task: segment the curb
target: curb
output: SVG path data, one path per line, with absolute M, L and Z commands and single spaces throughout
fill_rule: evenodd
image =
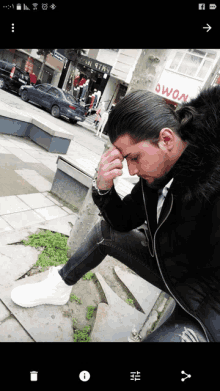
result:
M 150 312 L 147 316 L 145 321 L 139 331 L 135 330 L 135 326 L 132 330 L 130 338 L 127 340 L 130 342 L 141 342 L 154 331 L 162 325 L 172 313 L 174 309 L 176 304 L 173 298 L 166 293 L 162 291 L 161 292 Z
M 96 133 L 97 131 L 93 126 L 88 123 L 85 123 L 85 121 L 83 122 L 78 122 L 77 125 L 78 125 L 85 128 L 86 129 L 93 133 Z M 108 139 L 109 141 L 109 137 L 103 133 L 102 134 L 101 138 L 99 138 L 100 140 L 103 139 L 107 141 Z

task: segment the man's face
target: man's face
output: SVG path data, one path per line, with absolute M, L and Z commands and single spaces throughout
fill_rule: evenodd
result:
M 127 135 L 120 136 L 113 145 L 119 150 L 124 158 L 126 157 L 128 168 L 130 175 L 136 175 L 146 180 L 148 184 L 148 186 L 154 189 L 158 189 L 162 187 L 167 183 L 168 179 L 167 173 L 170 171 L 171 166 L 169 156 L 167 153 L 166 149 L 162 149 L 148 141 L 143 141 L 136 144 L 133 142 L 129 135 L 125 134 Z

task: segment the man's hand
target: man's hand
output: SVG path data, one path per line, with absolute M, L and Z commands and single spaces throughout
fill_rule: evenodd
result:
M 114 146 L 111 147 L 111 148 L 102 155 L 99 167 L 97 178 L 97 186 L 99 190 L 107 190 L 111 189 L 113 185 L 113 181 L 117 176 L 121 176 L 122 174 L 122 169 L 123 167 L 122 162 L 124 158 L 123 157 L 119 150 Z

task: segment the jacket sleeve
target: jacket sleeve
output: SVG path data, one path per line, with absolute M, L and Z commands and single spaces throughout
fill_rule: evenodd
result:
M 138 227 L 144 223 L 146 219 L 143 202 L 143 200 L 140 180 L 133 188 L 130 194 L 126 195 L 122 201 L 120 197 L 117 193 L 114 186 L 111 188 L 110 192 L 105 195 L 99 195 L 95 189 L 92 189 L 92 197 L 94 202 L 101 212 L 101 214 L 104 218 L 110 225 L 115 230 L 123 232 L 127 232 Z

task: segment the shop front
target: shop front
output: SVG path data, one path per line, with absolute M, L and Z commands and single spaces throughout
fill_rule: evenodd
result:
M 34 58 L 31 54 L 32 49 L 25 49 L 25 51 L 21 49 L 4 49 L 0 50 L 0 59 L 6 61 L 10 62 L 15 64 L 23 70 L 26 70 L 28 73 L 33 74 L 37 77 L 40 71 L 42 63 L 38 59 Z M 54 75 L 54 69 L 45 64 L 44 69 L 43 77 L 42 79 L 42 83 L 51 83 L 52 80 Z
M 88 57 L 82 56 L 79 61 L 77 65 L 77 70 L 71 76 L 67 85 L 67 90 L 71 90 L 72 83 L 73 85 L 73 96 L 78 99 L 83 103 L 89 107 L 91 115 L 98 107 L 104 91 L 109 79 L 112 66 L 109 65 Z

